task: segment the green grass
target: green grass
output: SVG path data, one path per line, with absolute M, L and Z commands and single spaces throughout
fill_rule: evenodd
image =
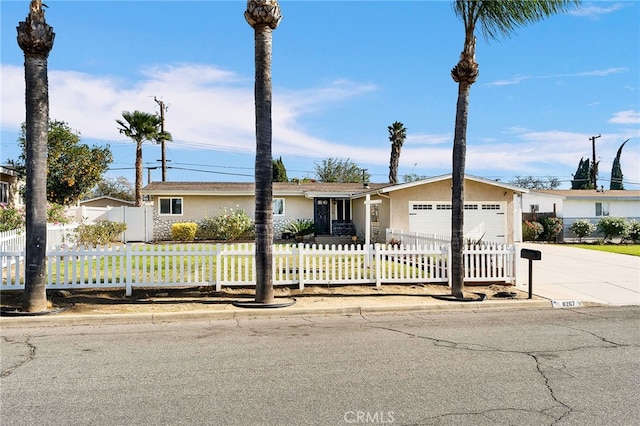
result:
M 596 244 L 573 244 L 570 246 L 581 248 L 606 252 L 622 254 L 637 256 L 640 256 L 640 244 L 627 245 L 617 244 L 604 244 L 600 245 Z

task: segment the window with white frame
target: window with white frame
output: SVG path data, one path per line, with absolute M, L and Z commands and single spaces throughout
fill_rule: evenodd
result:
M 609 203 L 596 202 L 595 205 L 595 215 L 598 216 L 609 216 Z
M 539 212 L 539 204 L 530 204 L 530 212 L 533 213 Z
M 6 182 L 0 182 L 0 203 L 4 204 L 8 204 L 9 200 L 9 184 Z
M 272 202 L 273 208 L 273 215 L 276 216 L 284 216 L 285 214 L 285 199 L 283 198 L 273 198 Z
M 183 198 L 159 198 L 159 215 L 183 215 Z

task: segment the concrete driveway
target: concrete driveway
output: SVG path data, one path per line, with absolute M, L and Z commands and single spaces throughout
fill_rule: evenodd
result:
M 533 262 L 533 294 L 552 300 L 593 302 L 611 305 L 640 305 L 640 257 L 602 252 L 562 245 L 534 244 L 519 244 L 518 257 L 522 248 L 541 250 L 542 260 Z M 529 260 L 519 258 L 517 288 L 522 289 L 528 288 L 528 276 Z

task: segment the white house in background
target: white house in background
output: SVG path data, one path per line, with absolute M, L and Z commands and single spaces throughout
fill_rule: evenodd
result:
M 528 193 L 523 194 L 523 212 L 529 212 L 548 213 L 555 212 L 557 217 L 562 218 L 564 223 L 564 238 L 571 238 L 575 237 L 568 229 L 575 220 L 587 219 L 595 225 L 603 217 L 609 216 L 640 220 L 640 190 L 606 190 L 602 191 L 590 190 L 532 190 Z
M 11 167 L 5 166 L 0 166 L 0 204 L 8 205 L 19 208 L 25 205 L 19 193 L 20 186 L 24 185 L 24 181 L 20 179 L 19 173 Z

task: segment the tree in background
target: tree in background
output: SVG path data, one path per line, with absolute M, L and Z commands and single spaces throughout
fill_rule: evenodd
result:
M 590 189 L 594 189 L 593 187 L 592 172 L 589 159 L 581 158 L 576 172 L 573 176 L 574 177 L 571 181 L 571 189 L 575 190 Z
M 286 169 L 283 162 L 281 156 L 277 160 L 273 160 L 273 166 L 272 164 L 273 172 L 273 182 L 288 182 L 287 174 Z
M 389 183 L 393 184 L 397 184 L 397 175 L 400 155 L 402 146 L 406 138 L 406 129 L 402 122 L 396 121 L 390 126 L 388 126 L 389 138 L 391 142 L 391 148 L 389 172 Z
M 26 240 L 25 257 L 25 284 L 22 309 L 27 312 L 43 312 L 47 310 L 46 286 L 47 207 L 46 187 L 47 177 L 47 137 L 49 117 L 48 74 L 48 56 L 53 46 L 55 35 L 52 28 L 46 22 L 41 0 L 31 0 L 30 11 L 24 22 L 19 22 L 17 29 L 17 43 L 24 53 L 26 120 L 26 190 L 25 201 L 26 205 L 25 236 Z
M 273 177 L 272 164 L 272 75 L 271 71 L 272 51 L 272 33 L 283 17 L 277 0 L 249 0 L 244 15 L 247 22 L 254 30 L 254 40 L 255 82 L 254 91 L 256 142 L 255 175 L 255 222 L 256 244 L 255 252 L 256 270 L 256 291 L 255 302 L 267 305 L 274 302 L 272 270 L 273 272 L 273 230 L 272 181 Z
M 560 180 L 555 177 L 548 177 L 542 178 L 531 176 L 516 176 L 509 183 L 513 185 L 528 189 L 535 189 L 552 190 L 558 188 L 560 185 Z
M 74 131 L 63 121 L 53 120 L 49 122 L 47 138 L 47 166 L 46 193 L 48 202 L 63 205 L 69 205 L 75 203 L 101 179 L 102 174 L 108 170 L 109 165 L 112 161 L 112 154 L 109 147 L 90 147 L 85 144 L 81 144 L 80 134 Z M 19 173 L 24 174 L 26 169 L 26 158 L 27 148 L 26 125 L 23 124 L 21 136 L 19 137 L 18 142 L 22 149 L 22 153 L 17 161 L 9 161 Z
M 451 71 L 452 78 L 458 85 L 458 94 L 453 145 L 452 186 L 452 211 L 451 234 L 452 263 L 451 276 L 452 295 L 458 298 L 463 298 L 464 280 L 464 269 L 462 253 L 464 240 L 464 177 L 465 173 L 467 118 L 469 106 L 469 95 L 471 86 L 476 82 L 479 74 L 479 67 L 475 59 L 476 40 L 475 35 L 476 25 L 480 26 L 485 39 L 496 39 L 500 36 L 510 36 L 516 28 L 538 21 L 548 16 L 567 10 L 570 4 L 578 4 L 579 0 L 541 0 L 537 1 L 525 0 L 500 1 L 490 0 L 458 0 L 453 3 L 454 12 L 463 21 L 465 36 L 463 49 L 458 63 Z
M 353 183 L 369 182 L 370 175 L 366 170 L 361 168 L 349 159 L 328 158 L 319 163 L 315 161 L 314 168 L 319 181 L 324 182 Z
M 134 194 L 135 206 L 139 207 L 142 206 L 142 197 L 141 193 L 143 176 L 143 166 L 142 145 L 144 141 L 157 141 L 160 131 L 161 119 L 158 115 L 142 112 L 137 110 L 133 112 L 123 111 L 122 115 L 124 120 L 116 119 L 116 123 L 120 126 L 118 129 L 120 133 L 132 139 L 136 144 L 135 173 L 136 173 L 135 182 L 135 190 Z
M 610 190 L 624 190 L 623 177 L 620 160 L 623 147 L 630 140 L 628 139 L 622 143 L 618 150 L 612 166 L 610 186 Z
M 403 181 L 406 182 L 413 182 L 425 179 L 428 177 L 424 175 L 419 175 L 415 173 L 409 173 L 411 174 L 403 175 Z
M 106 196 L 128 201 L 134 201 L 134 188 L 130 182 L 124 177 L 120 176 L 121 177 L 112 178 L 104 177 L 94 186 L 90 192 L 85 195 L 85 199 L 96 198 Z

